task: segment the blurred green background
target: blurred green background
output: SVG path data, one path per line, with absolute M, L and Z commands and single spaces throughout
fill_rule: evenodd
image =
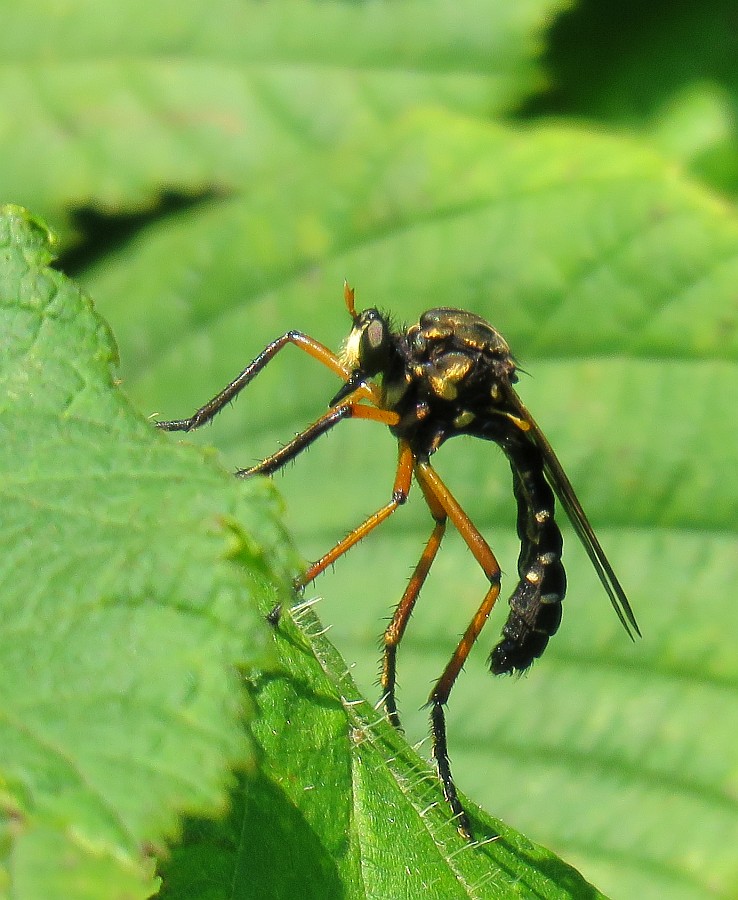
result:
M 12 4 L 3 0 L 0 34 L 0 200 L 29 206 L 60 234 L 60 267 L 84 285 L 118 337 L 123 388 L 145 415 L 186 416 L 225 384 L 272 338 L 295 327 L 338 349 L 350 325 L 341 301 L 344 277 L 357 288 L 357 306 L 378 305 L 404 323 L 433 305 L 461 306 L 482 313 L 506 336 L 524 370 L 519 391 L 557 450 L 636 611 L 644 639 L 629 643 L 570 528 L 565 531 L 569 588 L 561 631 L 528 676 L 493 681 L 484 661 L 505 618 L 498 609 L 452 696 L 449 708 L 450 747 L 459 787 L 491 812 L 558 852 L 611 897 L 738 897 L 738 662 L 736 658 L 738 357 L 738 10 L 732 2 L 438 2 L 241 2 Z M 395 453 L 392 435 L 368 422 L 345 423 L 277 478 L 296 545 L 306 560 L 318 555 L 390 496 Z M 376 696 L 377 640 L 431 529 L 427 512 L 414 494 L 409 505 L 314 585 L 320 615 L 367 696 Z M 190 439 L 217 448 L 225 468 L 242 467 L 267 454 L 320 414 L 337 387 L 332 375 L 288 349 L 215 424 Z M 400 700 L 411 744 L 426 735 L 425 697 L 484 591 L 483 579 L 455 534 L 448 534 L 400 653 Z M 512 589 L 517 553 L 509 469 L 497 449 L 459 438 L 439 452 L 436 466 L 493 545 Z

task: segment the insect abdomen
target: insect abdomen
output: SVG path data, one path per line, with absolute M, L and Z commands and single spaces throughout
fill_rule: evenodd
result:
M 489 662 L 493 675 L 524 671 L 543 653 L 551 636 L 557 632 L 562 616 L 562 602 L 566 589 L 566 577 L 561 559 L 563 540 L 554 518 L 555 506 L 553 493 L 544 475 L 542 457 L 538 448 L 521 435 L 515 434 L 500 442 L 510 462 L 513 473 L 513 485 L 518 507 L 517 529 L 521 547 L 518 563 L 519 582 L 509 601 L 511 609 L 502 632 L 503 638 L 492 651 Z

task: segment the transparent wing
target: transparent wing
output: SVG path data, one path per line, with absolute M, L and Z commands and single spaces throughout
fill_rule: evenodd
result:
M 623 626 L 632 640 L 641 635 L 635 616 L 626 595 L 603 550 L 566 474 L 553 449 L 542 431 L 514 390 L 510 389 L 508 398 L 524 428 L 541 451 L 544 462 L 544 470 L 548 479 L 571 522 L 596 571 Z

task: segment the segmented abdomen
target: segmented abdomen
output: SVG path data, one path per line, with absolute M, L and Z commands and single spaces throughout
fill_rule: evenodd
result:
M 562 614 L 562 602 L 566 589 L 566 577 L 561 559 L 563 540 L 554 517 L 555 510 L 554 493 L 545 478 L 541 452 L 526 436 L 513 426 L 508 434 L 497 440 L 509 459 L 513 475 L 513 486 L 518 508 L 517 529 L 521 547 L 518 563 L 519 582 L 509 601 L 511 609 L 502 631 L 503 638 L 493 649 L 489 661 L 493 675 L 524 671 L 543 653 L 550 637 L 558 630 Z

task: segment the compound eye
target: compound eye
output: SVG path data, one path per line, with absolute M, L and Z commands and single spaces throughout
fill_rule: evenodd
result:
M 363 349 L 370 355 L 380 350 L 384 343 L 386 338 L 386 332 L 384 324 L 381 320 L 374 320 L 368 324 L 363 334 Z
M 367 374 L 376 374 L 384 368 L 388 354 L 389 344 L 388 328 L 385 322 L 376 311 L 369 311 L 367 318 L 362 328 L 359 348 L 360 366 Z

